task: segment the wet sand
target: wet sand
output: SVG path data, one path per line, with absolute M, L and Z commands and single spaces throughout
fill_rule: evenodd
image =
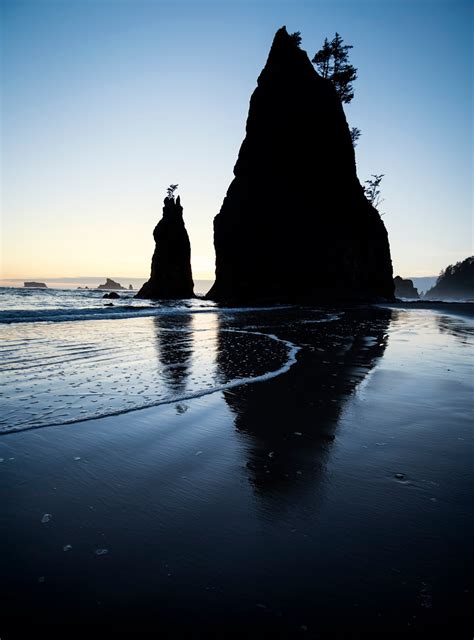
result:
M 124 631 L 148 630 L 205 637 L 208 633 L 314 637 L 319 633 L 436 632 L 459 638 L 470 629 L 472 509 L 472 374 L 470 354 L 474 336 L 473 316 L 451 314 L 449 309 L 417 309 L 410 303 L 402 307 L 334 310 L 328 323 L 322 311 L 302 309 L 225 316 L 213 324 L 212 339 L 199 352 L 177 351 L 174 343 L 157 345 L 161 360 L 173 364 L 167 382 L 177 391 L 193 373 L 213 364 L 212 384 L 218 381 L 222 388 L 214 393 L 86 422 L 8 434 L 0 438 L 2 561 L 2 637 L 31 625 L 98 624 Z M 250 378 L 282 366 L 279 346 L 257 358 L 261 344 L 242 333 L 237 341 L 235 330 L 270 334 L 299 347 L 295 364 L 277 377 L 225 388 L 235 377 Z

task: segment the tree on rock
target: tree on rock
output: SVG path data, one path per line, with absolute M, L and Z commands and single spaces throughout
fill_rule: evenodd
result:
M 380 185 L 384 174 L 372 174 L 371 179 L 365 181 L 366 187 L 365 185 L 364 190 L 367 199 L 377 210 L 383 199 L 381 198 L 381 194 Z
M 170 199 L 174 200 L 174 193 L 178 187 L 180 185 L 176 184 L 171 184 L 167 189 L 167 197 Z
M 316 67 L 322 77 L 330 80 L 333 84 L 342 102 L 347 103 L 351 102 L 354 96 L 352 82 L 356 80 L 357 76 L 357 69 L 349 63 L 348 56 L 348 51 L 352 48 L 352 45 L 345 45 L 340 35 L 336 32 L 335 36 L 330 43 L 326 37 L 322 47 L 315 55 L 312 62 Z
M 360 129 L 356 127 L 352 127 L 350 130 L 351 139 L 354 149 L 357 145 L 357 142 L 360 137 L 361 133 Z

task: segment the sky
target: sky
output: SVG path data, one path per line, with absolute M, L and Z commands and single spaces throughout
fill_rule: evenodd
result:
M 362 134 L 355 152 L 360 182 L 383 172 L 381 213 L 388 230 L 395 276 L 428 276 L 472 254 L 472 172 L 473 2 L 452 0 L 239 1 L 77 0 L 34 1 L 2 0 L 1 5 L 1 278 L 29 278 L 124 275 L 147 278 L 154 246 L 152 230 L 161 217 L 162 201 L 169 183 L 178 183 L 192 249 L 192 263 L 194 278 L 213 278 L 214 268 L 212 225 L 233 176 L 232 172 L 244 134 L 250 96 L 266 60 L 275 31 L 284 24 L 290 32 L 301 31 L 303 48 L 311 58 L 325 39 L 338 31 L 351 46 L 350 60 L 358 69 L 354 100 L 344 108 L 350 126 L 360 127 Z

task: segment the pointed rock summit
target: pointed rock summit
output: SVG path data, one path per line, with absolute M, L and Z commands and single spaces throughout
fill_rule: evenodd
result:
M 177 299 L 193 297 L 193 283 L 190 258 L 191 253 L 189 238 L 183 220 L 183 208 L 180 202 L 180 197 L 175 198 L 169 190 L 169 195 L 164 199 L 163 216 L 155 228 L 153 234 L 156 245 L 152 259 L 150 279 L 143 285 L 136 297 L 140 298 L 161 299 Z
M 392 299 L 394 289 L 389 245 L 386 230 L 378 212 L 367 200 L 357 177 L 353 145 L 341 102 L 331 82 L 319 76 L 305 52 L 299 48 L 297 40 L 283 27 L 276 33 L 267 62 L 258 79 L 258 85 L 251 98 L 245 136 L 234 170 L 234 177 L 214 224 L 214 241 L 216 253 L 216 282 L 207 296 L 213 299 L 272 300 L 361 300 Z

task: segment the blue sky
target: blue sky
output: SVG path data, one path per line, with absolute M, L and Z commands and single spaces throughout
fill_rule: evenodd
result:
M 352 45 L 351 60 L 358 69 L 354 101 L 345 107 L 349 124 L 362 130 L 356 154 L 361 183 L 374 173 L 384 173 L 382 210 L 389 234 L 395 272 L 405 276 L 430 275 L 472 253 L 472 2 L 422 0 L 320 2 L 276 1 L 169 2 L 128 0 L 36 2 L 2 1 L 2 278 L 125 274 L 135 277 L 147 277 L 153 248 L 152 230 L 159 218 L 167 184 L 179 182 L 186 224 L 191 239 L 194 277 L 213 277 L 212 221 L 221 206 L 244 133 L 249 99 L 265 61 L 275 31 L 283 25 L 302 34 L 302 47 L 312 57 L 325 37 L 338 32 Z

